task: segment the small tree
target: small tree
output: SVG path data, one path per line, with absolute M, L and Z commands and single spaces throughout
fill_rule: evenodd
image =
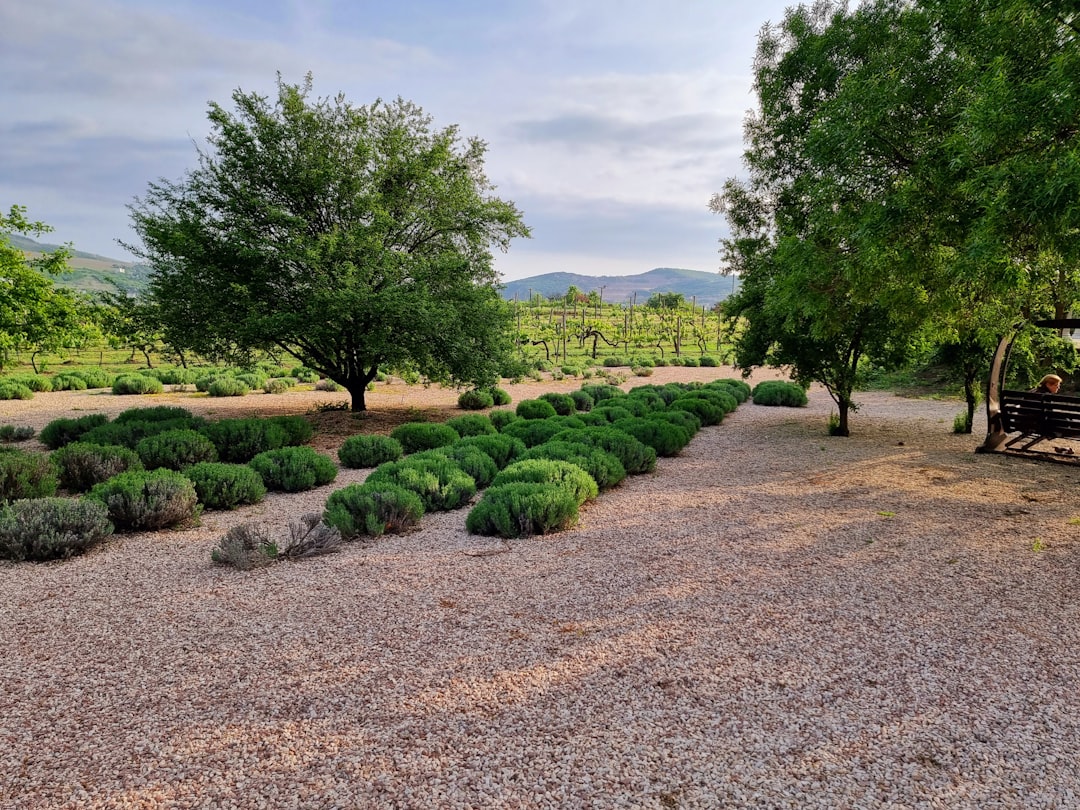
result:
M 382 367 L 414 367 L 430 380 L 490 385 L 512 347 L 509 308 L 497 291 L 490 249 L 507 249 L 511 238 L 529 235 L 515 206 L 494 196 L 482 168 L 486 145 L 474 137 L 462 142 L 455 127 L 437 130 L 419 107 L 401 99 L 355 108 L 342 97 L 312 99 L 310 75 L 302 87 L 278 81 L 277 100 L 239 91 L 233 94 L 235 113 L 211 103 L 208 149 L 199 151 L 198 166 L 179 182 L 158 181 L 132 207 L 133 224 L 144 246 L 130 249 L 154 266 L 150 287 L 169 343 L 207 356 L 246 362 L 254 350 L 282 350 L 348 389 L 354 410 L 365 410 L 364 389 Z

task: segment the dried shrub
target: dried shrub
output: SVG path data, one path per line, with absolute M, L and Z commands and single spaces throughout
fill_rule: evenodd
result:
M 493 407 L 494 403 L 494 398 L 489 391 L 475 389 L 462 392 L 459 396 L 457 401 L 458 407 L 464 410 L 482 410 Z
M 341 548 L 342 534 L 338 529 L 325 523 L 320 513 L 314 512 L 304 514 L 289 522 L 287 535 L 282 542 L 278 555 L 278 559 L 295 560 L 337 552 Z
M 135 395 L 156 394 L 163 393 L 164 387 L 160 380 L 140 374 L 126 374 L 118 377 L 113 381 L 112 390 L 113 395 Z
M 249 418 L 222 419 L 208 424 L 202 430 L 217 448 L 219 460 L 234 463 L 247 463 L 258 454 L 286 446 L 289 439 L 289 434 L 279 421 L 271 419 Z
M 109 420 L 105 414 L 90 414 L 75 418 L 62 418 L 51 421 L 40 432 L 39 439 L 49 450 L 55 450 L 65 445 L 78 440 L 89 431 L 106 424 Z
M 541 399 L 527 399 L 519 402 L 515 410 L 516 415 L 520 418 L 527 420 L 544 419 L 558 415 L 555 407 L 548 401 Z
M 753 404 L 757 405 L 795 407 L 805 407 L 808 401 L 805 390 L 799 385 L 784 381 L 765 381 L 754 387 L 752 393 Z
M 46 454 L 25 452 L 14 448 L 5 448 L 4 452 L 0 452 L 0 501 L 12 501 L 21 499 L 50 497 L 56 493 L 58 481 L 55 469 Z
M 414 491 L 383 481 L 368 481 L 362 484 L 351 484 L 334 492 L 328 497 L 323 515 L 323 522 L 339 530 L 344 539 L 351 539 L 360 535 L 377 536 L 387 533 L 401 533 L 416 527 L 424 513 L 423 501 Z
M 285 393 L 292 388 L 294 383 L 288 378 L 273 378 L 266 381 L 262 387 L 265 393 L 277 395 Z
M 315 384 L 315 391 L 338 392 L 344 390 L 343 386 L 335 381 L 328 378 L 324 378 L 318 380 Z
M 476 482 L 449 458 L 430 456 L 414 460 L 410 458 L 381 465 L 368 476 L 367 483 L 386 482 L 412 491 L 420 497 L 426 511 L 441 511 L 459 508 L 465 505 L 476 492 Z
M 387 462 L 397 461 L 402 458 L 404 452 L 400 442 L 388 436 L 376 435 L 355 435 L 347 438 L 338 450 L 338 457 L 343 466 L 353 469 L 371 468 Z
M 578 518 L 578 504 L 570 490 L 552 484 L 516 482 L 487 489 L 481 501 L 467 514 L 466 527 L 470 533 L 514 538 L 561 531 L 575 524 Z
M 391 432 L 390 436 L 399 442 L 406 454 L 449 445 L 457 441 L 461 437 L 454 429 L 445 424 L 420 422 L 413 421 L 400 425 Z
M 99 445 L 81 442 L 72 442 L 52 452 L 50 459 L 57 473 L 60 486 L 69 491 L 81 493 L 88 491 L 95 485 L 123 472 L 142 470 L 143 464 L 138 454 L 129 448 L 118 446 Z
M 265 497 L 267 489 L 260 474 L 248 465 L 217 462 L 200 462 L 184 469 L 183 474 L 193 483 L 199 502 L 209 509 L 233 509 L 240 505 L 258 503 Z
M 268 489 L 289 492 L 304 491 L 333 482 L 337 475 L 337 467 L 331 459 L 310 447 L 285 447 L 260 453 L 249 462 L 250 466 L 259 473 Z
M 267 525 L 252 523 L 245 523 L 230 528 L 211 551 L 211 558 L 214 563 L 232 567 L 245 571 L 263 567 L 275 561 L 278 556 L 278 547 L 271 529 Z
M 139 441 L 135 450 L 146 469 L 164 468 L 179 471 L 186 467 L 203 462 L 212 462 L 217 460 L 217 451 L 215 445 L 204 435 L 191 429 L 175 429 L 165 431 L 145 438 Z
M 533 458 L 515 462 L 500 471 L 492 482 L 492 487 L 519 482 L 551 484 L 564 488 L 573 495 L 578 505 L 595 498 L 599 490 L 596 481 L 580 467 L 567 461 Z
M 66 558 L 84 551 L 106 539 L 113 532 L 106 507 L 99 502 L 77 499 L 47 497 L 18 501 L 0 510 L 0 556 L 17 561 L 29 560 L 38 561 Z
M 151 471 L 130 471 L 122 473 L 94 486 L 87 497 L 105 503 L 110 518 L 118 531 L 155 530 L 173 526 L 194 519 L 199 513 L 196 491 L 191 481 L 180 473 L 171 470 L 160 469 Z

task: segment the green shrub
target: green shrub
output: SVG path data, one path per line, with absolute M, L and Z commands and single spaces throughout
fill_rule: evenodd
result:
M 475 481 L 461 469 L 457 463 L 448 458 L 429 456 L 414 460 L 410 458 L 381 465 L 368 476 L 367 483 L 386 482 L 415 492 L 423 502 L 425 509 L 430 511 L 449 510 L 463 507 L 476 492 Z
M 116 376 L 100 368 L 85 368 L 71 373 L 82 377 L 85 381 L 88 389 L 92 389 L 111 388 Z
M 730 391 L 740 404 L 745 402 L 751 397 L 751 388 L 749 384 L 742 380 L 726 378 L 709 383 L 707 387 L 722 387 Z
M 570 415 L 574 413 L 576 409 L 574 400 L 569 394 L 553 392 L 548 392 L 540 395 L 539 399 L 550 403 L 554 408 L 557 415 L 564 416 Z
M 448 419 L 445 424 L 453 429 L 462 437 L 477 435 L 494 434 L 498 432 L 488 416 L 477 414 L 469 414 Z
M 618 357 L 610 356 L 604 358 L 602 362 L 603 367 L 610 368 L 621 367 L 627 365 L 627 361 Z
M 136 451 L 120 446 L 109 446 L 78 442 L 72 442 L 52 452 L 50 459 L 57 473 L 59 485 L 70 492 L 86 492 L 94 486 L 120 473 L 132 470 L 143 470 L 143 465 Z
M 387 462 L 397 461 L 402 457 L 404 452 L 400 442 L 388 436 L 376 435 L 356 435 L 346 438 L 342 445 L 338 450 L 338 457 L 343 466 L 354 469 L 371 468 Z
M 314 428 L 309 420 L 299 415 L 278 415 L 267 419 L 283 429 L 286 435 L 284 446 L 297 446 L 307 444 L 312 438 L 314 434 Z
M 203 393 L 208 393 L 211 386 L 217 379 L 227 376 L 223 372 L 217 371 L 196 378 L 195 383 L 196 390 Z
M 33 398 L 33 392 L 26 386 L 20 383 L 4 382 L 0 382 L 0 400 L 28 400 Z
M 494 410 L 487 415 L 496 429 L 501 432 L 506 425 L 518 420 L 519 418 L 513 411 L 505 410 Z
M 493 397 L 495 407 L 508 405 L 512 402 L 512 398 L 508 392 L 501 388 L 497 387 L 486 389 Z
M 293 387 L 293 383 L 287 378 L 273 378 L 266 381 L 263 386 L 264 393 L 278 395 L 286 392 Z
M 654 357 L 653 362 L 654 367 L 668 367 L 670 364 L 667 359 L 658 357 Z
M 164 389 L 160 380 L 140 374 L 126 374 L 118 377 L 113 381 L 112 390 L 113 395 L 134 395 L 157 394 L 162 393 Z
M 260 372 L 254 371 L 246 371 L 235 375 L 235 379 L 244 385 L 249 391 L 263 388 L 268 379 L 266 375 Z
M 194 519 L 199 513 L 196 493 L 192 482 L 180 473 L 165 468 L 151 471 L 130 471 L 124 472 L 94 486 L 86 497 L 104 503 L 108 510 L 109 517 L 118 531 L 155 530 L 173 526 Z
M 703 426 L 719 425 L 722 421 L 724 416 L 724 409 L 720 404 L 706 399 L 689 396 L 685 396 L 671 403 L 669 409 L 687 411 L 695 415 L 700 421 Z
M 647 416 L 652 413 L 666 410 L 667 403 L 656 389 L 646 386 L 641 386 L 630 391 L 627 398 L 629 402 L 628 410 L 630 410 L 639 416 Z M 640 408 L 640 414 L 636 411 Z
M 385 533 L 402 533 L 417 526 L 424 513 L 424 506 L 421 499 L 415 492 L 387 482 L 366 482 L 362 484 L 351 484 L 334 492 L 328 497 L 323 515 L 323 522 L 339 530 L 344 538 L 349 539 L 362 535 L 379 536 Z
M 197 418 L 187 419 L 182 418 L 173 420 L 153 421 L 131 420 L 102 424 L 83 434 L 79 440 L 83 442 L 104 445 L 120 445 L 134 450 L 142 439 L 168 430 L 181 429 L 197 429 L 203 425 L 203 420 Z
M 693 357 L 684 357 L 683 360 L 683 367 L 698 367 L 699 363 L 698 359 Z
M 658 456 L 668 457 L 677 455 L 690 441 L 692 437 L 691 432 L 670 422 L 649 418 L 634 417 L 620 420 L 612 424 L 615 428 L 624 431 L 655 450 Z
M 692 438 L 702 427 L 701 420 L 694 414 L 688 411 L 676 409 L 677 410 L 668 410 L 651 413 L 647 418 L 655 420 L 665 421 L 683 428 L 688 431 Z
M 546 534 L 563 530 L 575 524 L 578 519 L 578 504 L 573 494 L 568 489 L 551 484 L 519 482 L 489 488 L 480 501 L 469 513 L 466 519 L 466 528 L 470 533 L 514 538 L 539 534 Z
M 567 394 L 572 400 L 574 404 L 574 408 L 576 412 L 590 412 L 595 403 L 593 399 L 586 391 L 578 389 Z
M 589 474 L 597 484 L 600 490 L 610 489 L 626 478 L 626 470 L 616 456 L 600 448 L 566 441 L 551 440 L 526 451 L 523 458 L 528 459 L 548 459 L 566 461 L 578 466 Z
M 55 494 L 58 482 L 55 469 L 50 462 L 48 455 L 40 453 L 30 453 L 10 447 L 0 454 L 0 501 L 11 501 L 23 499 L 49 497 Z
M 34 428 L 27 426 L 1 425 L 0 428 L 0 441 L 7 443 L 16 443 L 26 441 L 34 437 L 36 432 Z
M 527 449 L 521 440 L 505 434 L 464 437 L 453 446 L 460 446 L 475 447 L 489 456 L 500 470 L 513 460 L 522 456 Z
M 627 473 L 631 475 L 651 472 L 655 469 L 656 459 L 656 452 L 632 436 L 612 427 L 594 427 L 590 426 L 579 430 L 568 430 L 556 435 L 555 440 L 572 442 L 600 448 L 612 453 L 619 459 Z
M 142 438 L 136 446 L 135 450 L 146 469 L 164 468 L 179 471 L 188 466 L 202 462 L 213 462 L 217 460 L 217 450 L 213 443 L 203 434 L 191 429 L 173 429 Z
M 154 406 L 130 408 L 126 409 L 116 416 L 114 422 L 120 424 L 133 421 L 146 422 L 171 422 L 184 419 L 194 419 L 193 414 L 187 409 L 177 406 Z
M 669 360 L 670 365 L 673 367 L 682 367 L 684 364 L 684 359 L 678 356 L 672 356 Z
M 39 439 L 47 448 L 54 450 L 79 439 L 89 431 L 105 424 L 109 421 L 107 416 L 103 414 L 89 414 L 75 418 L 62 418 L 51 421 L 40 432 Z
M 82 391 L 88 388 L 86 381 L 83 377 L 73 372 L 65 372 L 56 375 L 52 381 L 52 386 L 54 391 Z
M 632 409 L 623 406 L 624 397 L 618 399 L 618 404 L 606 404 L 595 407 L 590 413 L 594 420 L 602 416 L 609 424 L 621 419 L 631 418 L 635 415 Z M 598 423 L 593 420 L 592 424 Z
M 305 366 L 296 366 L 290 370 L 289 376 L 296 378 L 299 382 L 306 383 L 315 383 L 321 378 L 318 372 Z
M 4 382 L 10 382 L 14 384 L 27 386 L 34 393 L 46 393 L 54 390 L 51 378 L 38 374 L 18 374 L 4 379 Z
M 195 370 L 178 367 L 167 367 L 145 372 L 147 374 L 155 377 L 164 384 L 169 385 L 180 385 L 193 384 L 196 380 L 198 376 Z
M 606 384 L 587 384 L 582 386 L 580 390 L 586 392 L 593 400 L 595 404 L 612 398 L 625 396 L 625 393 L 617 386 Z
M 519 440 L 528 448 L 534 447 L 547 441 L 567 428 L 553 417 L 545 419 L 522 419 L 509 424 L 503 429 L 502 434 Z
M 217 448 L 219 460 L 234 463 L 247 463 L 257 455 L 264 452 L 285 447 L 289 439 L 289 434 L 279 421 L 272 419 L 248 418 L 222 419 L 205 425 L 202 430 Z
M 738 401 L 729 389 L 723 388 L 711 388 L 703 387 L 688 392 L 687 395 L 693 398 L 702 399 L 712 402 L 720 406 L 725 415 L 736 410 L 738 406 Z
M 531 458 L 518 461 L 511 464 L 498 473 L 492 483 L 493 487 L 520 482 L 553 484 L 565 488 L 572 493 L 578 505 L 595 498 L 599 490 L 596 481 L 580 467 L 572 463 L 560 460 Z
M 332 460 L 308 446 L 291 446 L 263 452 L 255 456 L 248 464 L 259 473 L 268 489 L 289 492 L 304 491 L 330 483 L 336 478 L 337 468 Z
M 477 447 L 455 443 L 455 444 L 416 454 L 409 458 L 414 459 L 425 457 L 429 454 L 439 454 L 452 460 L 468 475 L 473 479 L 477 488 L 483 488 L 489 485 L 499 470 L 494 460 L 486 453 Z
M 106 539 L 112 531 L 106 507 L 99 502 L 64 498 L 45 497 L 18 501 L 0 510 L 0 556 L 17 561 L 30 560 L 37 561 L 66 558 L 84 551 Z
M 799 385 L 784 381 L 765 381 L 754 387 L 752 393 L 753 404 L 758 405 L 794 407 L 805 407 L 808 401 L 805 390 Z
M 466 410 L 481 410 L 489 408 L 494 405 L 494 399 L 489 391 L 473 389 L 465 391 L 459 395 L 457 403 L 459 408 Z
M 580 368 L 575 366 L 563 365 L 561 368 L 562 373 L 567 376 L 580 376 L 581 372 Z
M 716 358 L 709 356 L 705 355 L 700 357 L 698 361 L 701 367 L 717 367 L 719 364 Z
M 233 509 L 240 505 L 259 503 L 265 497 L 267 490 L 261 475 L 249 465 L 207 461 L 192 465 L 183 470 L 183 474 L 193 483 L 199 502 L 209 509 Z
M 441 423 L 409 422 L 398 426 L 389 434 L 399 442 L 406 454 L 445 446 L 453 443 L 461 437 L 453 428 Z
M 521 419 L 530 420 L 544 419 L 558 415 L 555 407 L 548 401 L 541 399 L 527 399 L 519 402 L 515 410 L 516 415 Z
M 207 392 L 212 397 L 220 397 L 243 396 L 249 393 L 251 389 L 244 381 L 239 378 L 233 377 L 218 377 L 209 384 Z

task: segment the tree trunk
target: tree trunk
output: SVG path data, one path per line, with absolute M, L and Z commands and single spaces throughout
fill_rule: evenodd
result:
M 849 396 L 841 396 L 837 398 L 838 412 L 838 426 L 832 431 L 832 435 L 846 437 L 850 437 L 849 422 L 849 415 L 851 402 Z
M 974 414 L 977 403 L 977 390 L 975 384 L 975 378 L 974 374 L 970 373 L 965 376 L 964 386 L 966 406 L 967 406 L 966 415 L 965 427 L 964 434 L 972 434 Z
M 365 395 L 367 386 L 367 382 L 350 381 L 344 385 L 351 397 L 351 412 L 361 412 L 366 411 Z

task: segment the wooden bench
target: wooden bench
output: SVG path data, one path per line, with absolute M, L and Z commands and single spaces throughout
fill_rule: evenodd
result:
M 1064 453 L 1040 444 L 1057 439 L 1080 439 L 1080 398 L 1065 395 L 1041 394 L 1027 391 L 1003 390 L 999 394 L 1000 412 L 1000 432 L 1006 435 L 995 449 L 1020 453 L 1035 453 L 1058 456 L 1071 456 L 1073 453 Z

